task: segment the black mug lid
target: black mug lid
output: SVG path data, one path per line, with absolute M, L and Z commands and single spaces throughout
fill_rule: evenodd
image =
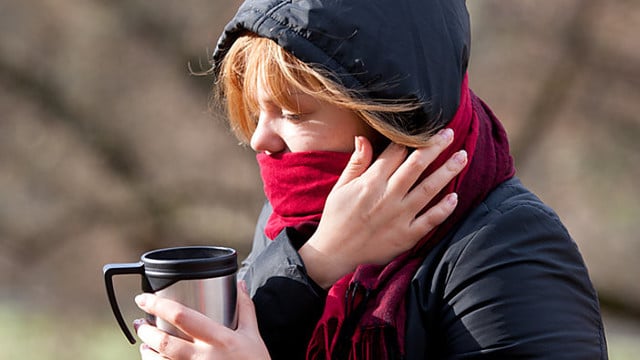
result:
M 233 274 L 238 270 L 236 250 L 227 247 L 207 246 L 186 246 L 182 247 L 167 248 L 150 251 L 142 255 L 141 259 L 144 264 L 144 271 L 147 278 L 160 278 L 169 280 L 198 279 L 217 277 Z

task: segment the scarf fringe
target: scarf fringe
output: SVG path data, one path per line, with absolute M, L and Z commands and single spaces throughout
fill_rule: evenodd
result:
M 337 338 L 329 339 L 328 334 L 335 333 L 339 327 L 336 319 L 333 319 L 325 325 L 317 330 L 325 330 L 316 332 L 314 337 L 322 337 L 322 339 L 311 338 L 313 343 L 316 339 L 319 347 L 309 348 L 307 354 L 307 359 L 320 360 L 354 360 L 369 359 L 392 360 L 402 360 L 404 356 L 401 351 L 398 341 L 398 335 L 395 329 L 389 326 L 371 327 L 364 329 L 358 329 L 348 343 L 342 344 L 337 343 Z M 323 346 L 331 343 L 332 345 L 330 349 Z

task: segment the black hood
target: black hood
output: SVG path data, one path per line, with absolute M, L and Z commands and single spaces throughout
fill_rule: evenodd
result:
M 220 61 L 237 37 L 248 31 L 273 40 L 305 63 L 329 69 L 336 76 L 335 80 L 351 89 L 363 90 L 366 97 L 374 99 L 416 99 L 424 103 L 423 112 L 415 115 L 414 120 L 422 123 L 436 121 L 442 125 L 451 120 L 458 106 L 461 84 L 468 65 L 470 41 L 469 17 L 464 0 L 247 0 L 242 5 L 221 36 L 213 56 L 213 65 L 217 74 Z

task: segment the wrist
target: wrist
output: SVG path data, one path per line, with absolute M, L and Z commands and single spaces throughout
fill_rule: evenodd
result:
M 331 287 L 334 283 L 345 275 L 352 271 L 354 267 L 339 261 L 336 255 L 329 252 L 321 251 L 312 242 L 308 242 L 300 248 L 298 252 L 304 264 L 307 274 L 317 285 L 326 290 Z

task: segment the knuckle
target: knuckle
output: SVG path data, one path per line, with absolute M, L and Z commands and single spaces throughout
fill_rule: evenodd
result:
M 176 310 L 173 314 L 170 322 L 175 325 L 179 327 L 185 323 L 185 319 L 187 316 L 187 314 L 184 308 L 181 307 L 177 309 Z
M 420 171 L 426 168 L 430 164 L 429 160 L 425 157 L 421 151 L 417 150 L 411 154 L 407 160 L 407 165 L 412 169 L 417 170 L 415 171 Z
M 448 211 L 444 208 L 439 205 L 432 208 L 426 213 L 425 220 L 423 223 L 424 229 L 429 231 L 434 228 L 438 226 L 445 220 L 448 215 Z
M 169 348 L 171 339 L 169 334 L 163 332 L 160 336 L 159 342 L 158 345 L 158 352 L 162 353 L 166 353 Z
M 349 165 L 352 168 L 359 169 L 364 166 L 366 166 L 366 164 L 365 159 L 358 155 L 353 155 L 350 160 Z
M 416 226 L 418 232 L 424 234 L 428 233 L 429 232 L 435 228 L 438 224 L 433 218 L 429 217 L 428 217 L 418 223 L 420 224 Z
M 447 170 L 451 173 L 455 173 L 459 171 L 463 168 L 463 164 L 462 164 L 458 161 L 454 159 L 450 159 L 452 160 L 447 161 L 445 166 Z
M 435 215 L 435 211 L 431 211 L 425 215 L 423 222 L 422 220 L 420 223 L 421 231 L 424 231 L 429 230 L 437 226 L 437 222 L 436 220 L 437 216 Z
M 380 197 L 384 195 L 384 190 L 380 184 L 371 181 L 367 181 L 362 183 L 359 189 L 354 195 L 352 201 L 357 204 L 361 204 L 364 206 L 368 206 L 368 204 L 376 203 Z
M 365 199 L 370 196 L 374 193 L 374 185 L 370 182 L 366 181 L 368 182 L 362 182 L 362 183 L 358 192 L 357 193 L 357 197 L 360 199 Z
M 419 187 L 420 190 L 423 196 L 428 198 L 434 196 L 438 191 L 438 187 L 436 186 L 432 183 L 428 181 L 422 183 Z
M 445 210 L 440 207 L 435 207 L 433 212 L 428 218 L 427 225 L 431 228 L 433 228 L 437 226 L 442 222 L 446 215 L 446 214 Z
M 400 252 L 404 251 L 408 249 L 412 246 L 413 242 L 414 241 L 406 241 L 406 239 L 401 240 L 399 238 L 398 240 L 392 241 L 391 244 L 392 248 L 397 250 L 396 251 L 396 252 Z

